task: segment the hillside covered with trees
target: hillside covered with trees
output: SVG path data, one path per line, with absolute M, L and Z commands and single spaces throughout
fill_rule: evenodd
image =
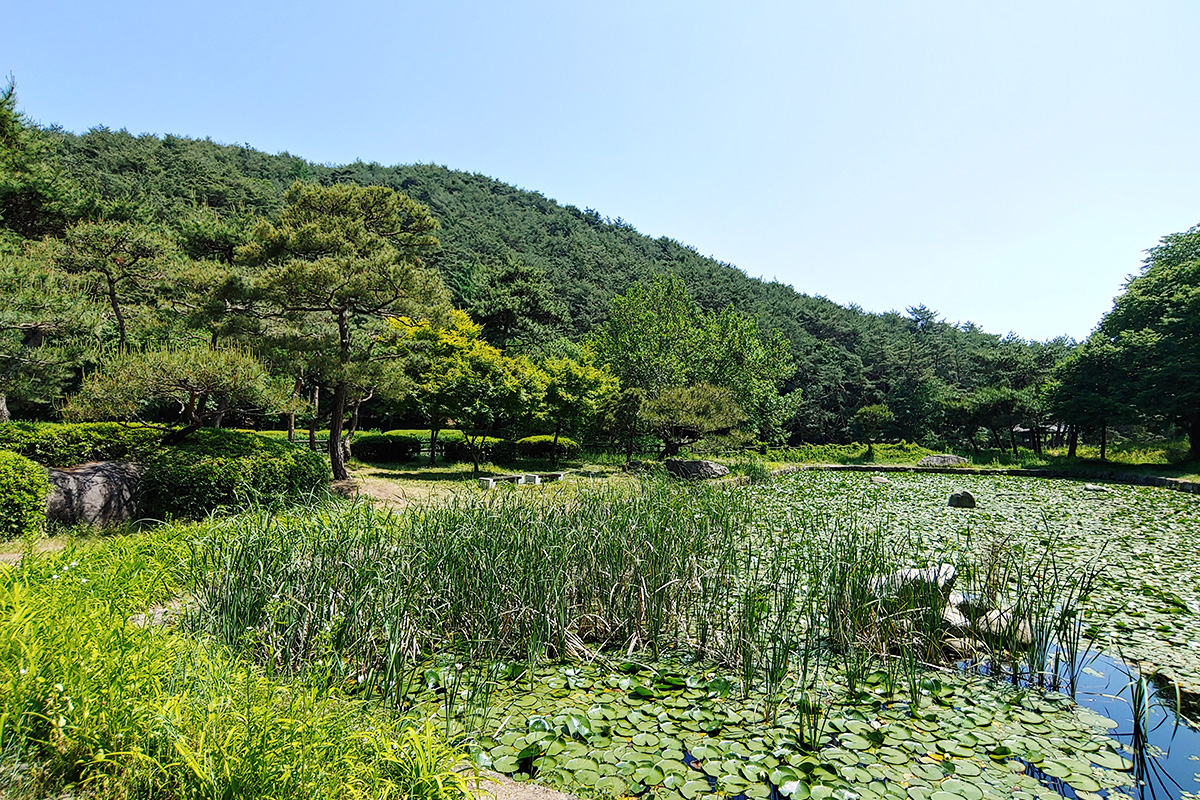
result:
M 0 318 L 0 392 L 15 417 L 146 417 L 193 426 L 221 424 L 251 413 L 328 419 L 334 429 L 366 419 L 438 425 L 476 415 L 481 437 L 520 421 L 531 432 L 575 433 L 590 439 L 655 434 L 668 452 L 711 433 L 737 431 L 764 443 L 905 440 L 941 447 L 1039 448 L 1049 438 L 1101 437 L 1112 425 L 1141 425 L 1200 436 L 1198 358 L 1178 342 L 1195 340 L 1198 230 L 1167 237 L 1092 338 L 1081 346 L 1066 340 L 1032 342 L 946 321 L 924 306 L 876 315 L 755 278 L 670 239 L 644 237 L 628 224 L 478 175 L 431 165 L 317 165 L 295 156 L 192 139 L 96 129 L 81 135 L 33 126 L 20 116 L 11 86 L 0 103 L 0 264 L 10 297 Z M 553 375 L 607 389 L 556 419 L 532 398 L 545 398 Z M 475 392 L 486 374 L 514 389 L 492 409 L 438 406 L 433 398 Z M 174 385 L 132 380 L 135 362 L 156 364 L 155 375 L 177 374 Z M 442 378 L 461 373 L 462 385 L 432 387 L 431 368 Z M 413 330 L 396 330 L 395 319 L 412 319 Z M 196 349 L 222 353 L 219 358 L 196 357 Z M 451 308 L 470 315 L 452 324 Z

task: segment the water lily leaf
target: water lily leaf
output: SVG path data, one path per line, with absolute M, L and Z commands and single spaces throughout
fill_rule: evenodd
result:
M 503 773 L 509 773 L 513 772 L 518 768 L 519 760 L 513 755 L 507 755 L 493 760 L 492 764 L 492 768 L 498 772 Z
M 589 758 L 576 757 L 568 760 L 564 766 L 566 770 L 573 772 L 586 771 L 598 772 L 598 766 L 597 762 Z
M 1068 780 L 1069 785 L 1080 791 L 1091 792 L 1097 792 L 1101 790 L 1101 785 L 1091 776 L 1079 773 L 1073 773 Z
M 703 794 L 707 794 L 710 790 L 710 785 L 708 781 L 696 779 L 685 782 L 679 789 L 680 793 L 688 800 L 693 800 Z
M 1088 753 L 1089 760 L 1103 768 L 1121 771 L 1130 771 L 1133 767 L 1133 762 L 1110 750 L 1104 749 Z

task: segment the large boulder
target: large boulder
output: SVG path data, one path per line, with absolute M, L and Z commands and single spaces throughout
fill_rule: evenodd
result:
M 705 479 L 722 477 L 729 474 L 729 469 L 723 465 L 704 460 L 692 460 L 670 459 L 664 462 L 668 473 L 677 478 L 690 479 Z
M 936 454 L 923 457 L 916 466 L 923 467 L 944 467 L 963 466 L 968 464 L 968 460 L 960 456 L 949 454 Z
M 47 520 L 67 525 L 87 524 L 106 527 L 138 518 L 137 502 L 144 468 L 141 464 L 123 462 L 92 462 L 65 468 L 48 470 L 51 489 L 47 505 Z

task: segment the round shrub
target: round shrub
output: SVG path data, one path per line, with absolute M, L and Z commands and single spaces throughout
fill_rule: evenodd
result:
M 0 424 L 0 448 L 14 451 L 45 466 L 65 467 L 93 461 L 138 461 L 158 449 L 163 434 L 161 430 L 110 422 L 66 424 L 48 423 L 9 422 Z
M 412 460 L 419 455 L 422 445 L 422 440 L 414 436 L 390 433 L 366 432 L 357 434 L 351 442 L 351 451 L 353 456 L 360 461 L 368 463 L 397 463 Z
M 323 457 L 305 447 L 248 433 L 219 429 L 201 429 L 176 446 L 164 448 L 146 459 L 147 470 L 142 485 L 142 512 L 150 516 L 200 518 L 217 508 L 242 506 L 254 500 L 271 501 L 306 494 L 326 487 L 330 478 L 330 470 Z
M 37 536 L 44 530 L 46 519 L 46 498 L 49 492 L 48 472 L 36 463 L 14 452 L 0 450 L 0 501 L 0 540 Z
M 517 454 L 520 458 L 537 459 L 551 459 L 554 455 L 554 437 L 549 435 L 536 435 L 520 439 L 515 443 Z M 578 457 L 581 451 L 580 445 L 572 439 L 560 436 L 557 443 L 557 458 L 561 460 L 568 460 Z

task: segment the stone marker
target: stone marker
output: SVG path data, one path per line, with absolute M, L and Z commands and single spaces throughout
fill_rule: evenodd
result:
M 721 477 L 729 474 L 728 468 L 716 463 L 704 460 L 693 460 L 671 459 L 664 462 L 669 475 L 685 479 L 707 479 Z
M 66 525 L 84 524 L 107 526 L 138 519 L 137 504 L 141 481 L 145 469 L 143 465 L 125 462 L 91 462 L 66 468 L 48 470 L 51 490 L 47 503 L 47 519 Z
M 954 508 L 976 508 L 976 502 L 974 496 L 968 490 L 952 493 L 949 498 L 948 505 Z

